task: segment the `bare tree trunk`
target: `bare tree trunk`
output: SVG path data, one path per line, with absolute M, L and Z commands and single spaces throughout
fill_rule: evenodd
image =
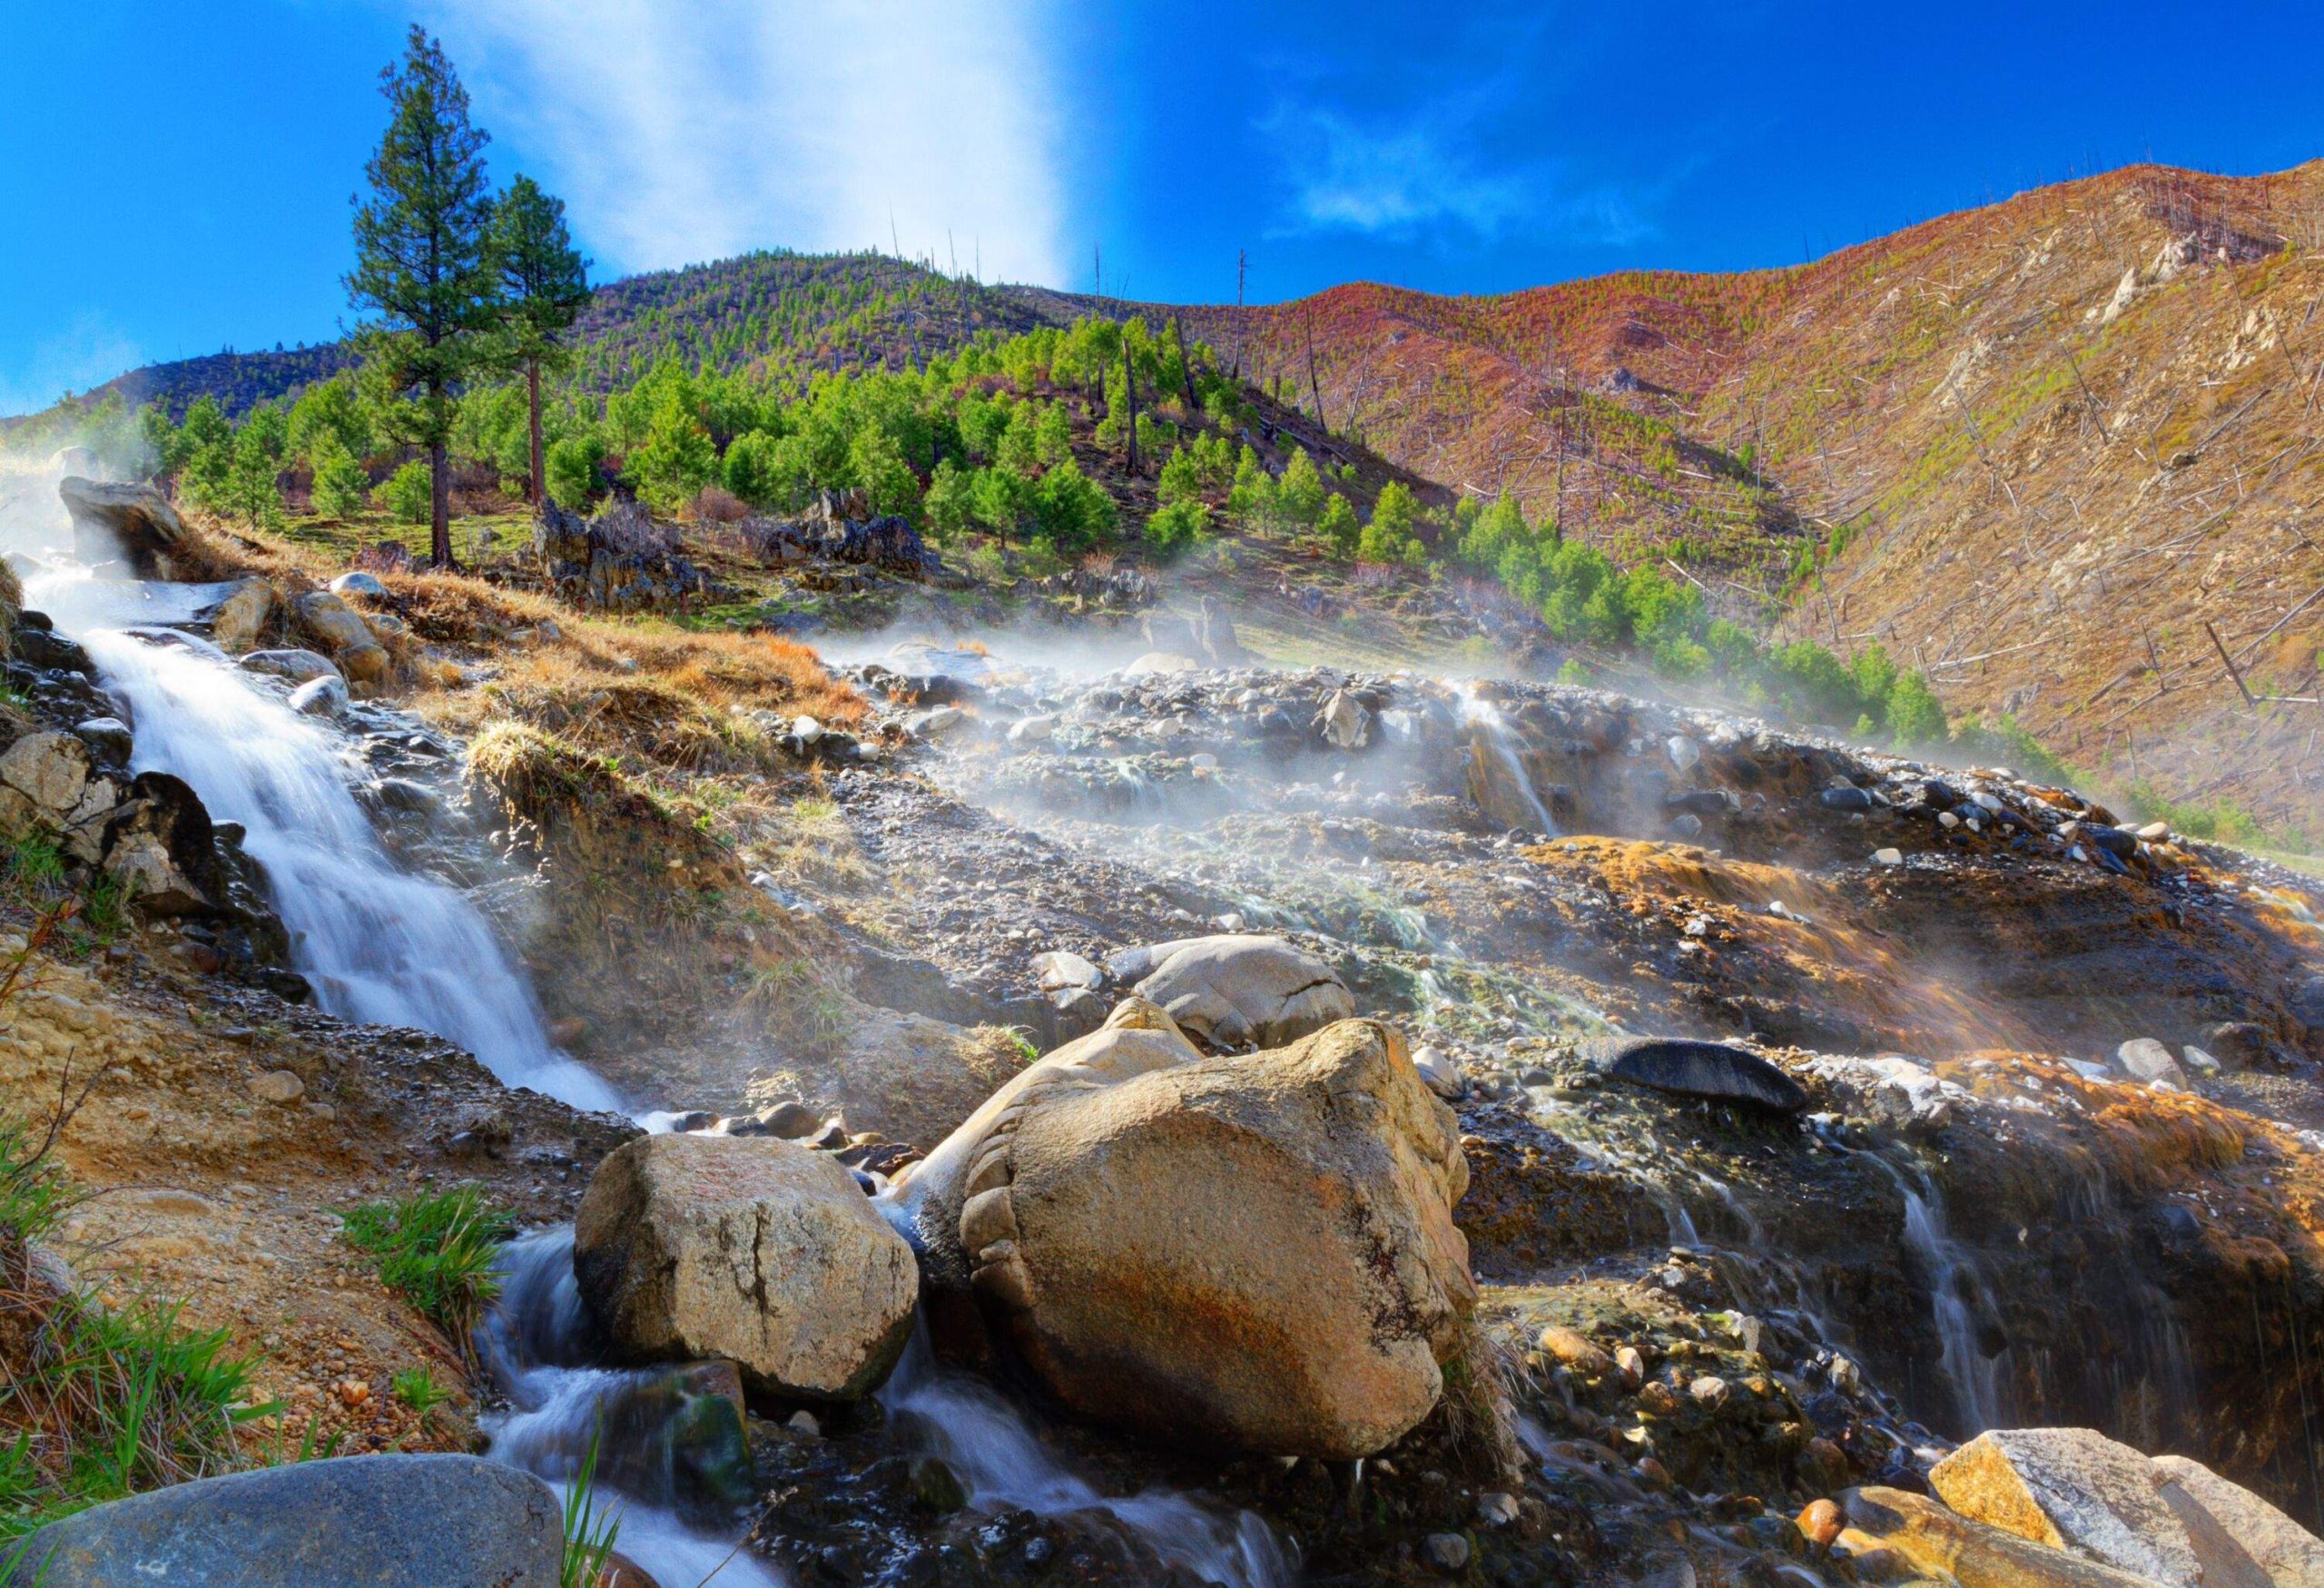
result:
M 1330 428 L 1325 415 L 1320 388 L 1314 343 L 1312 305 L 1305 314 L 1306 358 L 1311 390 L 1315 406 L 1317 425 L 1327 439 L 1330 434 Z
M 1136 425 L 1137 416 L 1135 384 L 1135 360 L 1126 334 L 1123 341 L 1124 350 L 1126 406 L 1125 430 L 1128 445 L 1128 461 L 1129 472 L 1134 476 L 1140 472 Z
M 449 488 L 448 445 L 439 435 L 429 442 L 431 492 L 431 560 L 437 568 L 448 570 L 456 567 L 449 532 Z
M 530 485 L 530 501 L 537 513 L 546 506 L 544 454 L 538 359 L 527 359 Z
M 1183 316 L 1172 321 L 1180 355 L 1187 414 L 1190 422 L 1199 417 L 1200 409 L 1196 398 L 1190 359 L 1183 330 Z

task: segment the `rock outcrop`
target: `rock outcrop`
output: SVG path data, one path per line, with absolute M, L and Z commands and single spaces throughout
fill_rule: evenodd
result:
M 552 595 L 582 608 L 623 613 L 675 608 L 711 595 L 711 580 L 679 551 L 676 533 L 655 523 L 645 508 L 633 502 L 611 504 L 593 520 L 550 505 L 535 522 L 532 551 Z
M 58 493 L 73 522 L 75 557 L 92 567 L 124 560 L 136 577 L 168 579 L 185 576 L 177 564 L 191 538 L 182 520 L 161 491 L 152 486 L 107 483 L 70 476 L 59 482 Z
M 754 1386 L 772 1393 L 840 1400 L 866 1396 L 886 1376 L 909 1336 L 917 1299 L 918 1274 L 910 1246 L 875 1213 L 848 1170 L 828 1155 L 766 1137 L 658 1135 L 630 1141 L 599 1165 L 576 1216 L 575 1268 L 584 1297 L 620 1348 L 643 1359 L 732 1358 Z
M 143 1588 L 158 1582 L 194 1588 L 439 1588 L 451 1583 L 491 1583 L 496 1588 L 555 1588 L 560 1579 L 564 1524 L 557 1496 L 542 1479 L 497 1463 L 466 1455 L 383 1455 L 295 1463 L 171 1485 L 88 1509 L 40 1530 L 16 1555 L 9 1583 L 43 1588 Z
M 1111 974 L 1161 1008 L 1185 1031 L 1216 1048 L 1279 1047 L 1356 1013 L 1353 997 L 1328 964 L 1279 936 L 1226 934 L 1175 941 L 1122 952 L 1108 961 Z
M 1476 1292 L 1451 1210 L 1467 1184 L 1454 1119 L 1421 1080 L 1400 1038 L 1376 1022 L 1341 1021 L 1290 1047 L 1239 1057 L 1200 1059 L 1153 1004 L 1131 999 L 1099 1031 L 1030 1068 L 937 1150 L 911 1184 L 917 1227 L 939 1226 L 985 1311 L 1049 1389 L 1078 1414 L 1171 1439 L 1212 1440 L 1258 1452 L 1346 1459 L 1374 1453 L 1412 1428 L 1435 1406 Z M 958 1280 L 957 1267 L 931 1264 L 933 1281 Z

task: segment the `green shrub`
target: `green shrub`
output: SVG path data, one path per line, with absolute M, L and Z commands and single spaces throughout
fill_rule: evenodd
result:
M 394 1202 L 359 1206 L 346 1215 L 345 1236 L 350 1245 L 376 1258 L 381 1282 L 440 1327 L 449 1338 L 465 1346 L 477 1322 L 499 1291 L 494 1267 L 497 1247 L 515 1235 L 514 1224 L 507 1216 L 487 1208 L 477 1189 L 463 1188 L 441 1193 L 423 1193 Z
M 415 459 L 398 468 L 377 490 L 380 504 L 399 522 L 411 526 L 432 523 L 432 488 L 428 464 Z
M 602 466 L 606 453 L 603 440 L 594 433 L 558 439 L 546 449 L 544 464 L 547 489 L 552 500 L 561 507 L 573 511 L 586 510 L 603 491 Z
M 326 431 L 317 441 L 311 490 L 312 506 L 319 514 L 345 522 L 355 518 L 367 506 L 370 488 L 369 478 L 359 462 Z
M 1147 545 L 1157 555 L 1167 559 L 1177 557 L 1200 542 L 1207 530 L 1209 510 L 1201 501 L 1182 499 L 1167 504 L 1148 517 L 1143 532 Z

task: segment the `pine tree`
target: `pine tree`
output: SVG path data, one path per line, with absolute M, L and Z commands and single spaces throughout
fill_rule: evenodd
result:
M 439 44 L 414 25 L 404 60 L 382 72 L 382 92 L 393 109 L 390 123 L 367 168 L 372 197 L 356 202 L 353 228 L 358 262 L 345 281 L 352 305 L 379 316 L 361 337 L 369 374 L 394 399 L 388 418 L 400 438 L 428 449 L 432 556 L 438 567 L 450 567 L 448 444 L 462 382 L 488 358 L 497 321 L 499 281 L 487 240 L 493 212 L 481 156 L 487 136 L 469 123 L 468 96 Z
M 529 498 L 537 508 L 544 503 L 545 470 L 540 392 L 541 371 L 561 366 L 570 356 L 562 339 L 588 301 L 587 263 L 572 246 L 561 201 L 548 194 L 529 178 L 518 175 L 497 202 L 493 216 L 491 245 L 504 293 L 503 334 L 508 357 L 524 369 L 528 388 Z

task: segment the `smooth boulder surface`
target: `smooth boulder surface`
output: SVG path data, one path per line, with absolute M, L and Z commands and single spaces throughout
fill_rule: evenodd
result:
M 371 626 L 339 597 L 325 590 L 300 595 L 291 605 L 302 626 L 321 644 L 350 683 L 368 683 L 385 676 L 391 662 Z
M 2324 1541 L 2258 1495 L 2188 1457 L 2163 1454 L 2152 1462 L 2164 1479 L 2162 1495 L 2183 1522 L 2189 1520 L 2189 1505 L 2201 1508 L 2273 1588 L 2324 1588 Z M 2206 1588 L 2221 1588 L 2212 1574 L 2214 1561 L 2206 1558 Z M 2191 1536 L 2202 1539 L 2201 1526 L 2190 1524 Z
M 2222 1587 L 2205 1574 L 2205 1563 L 2188 1530 L 2161 1494 L 2166 1475 L 2142 1454 L 2086 1427 L 1988 1430 L 1930 1469 L 1930 1486 L 1951 1508 L 1965 1516 L 2053 1548 L 2070 1549 L 2171 1588 Z
M 1612 1079 L 1674 1094 L 1705 1099 L 1780 1113 L 1796 1113 L 1806 1106 L 1807 1094 L 1776 1065 L 1741 1049 L 1718 1042 L 1653 1037 L 1595 1038 L 1584 1047 L 1584 1058 L 1595 1069 Z
M 329 658 L 317 652 L 302 648 L 254 650 L 240 657 L 238 665 L 248 672 L 283 678 L 295 685 L 310 682 L 317 678 L 340 676 L 338 669 Z
M 1108 962 L 1114 976 L 1164 1010 L 1184 1031 L 1218 1048 L 1277 1047 L 1356 1014 L 1354 998 L 1327 963 L 1278 936 L 1229 934 L 1174 941 L 1116 954 Z
M 34 1534 L 8 1580 L 21 1588 L 445 1588 L 450 1584 L 490 1584 L 494 1588 L 556 1588 L 563 1553 L 562 1512 L 556 1494 L 541 1479 L 505 1465 L 468 1455 L 380 1455 L 302 1462 L 175 1484 L 95 1507 L 52 1524 Z
M 1962 1588 L 2153 1588 L 2152 1580 L 2078 1556 L 1957 1514 L 1926 1496 L 1884 1487 L 1867 1486 L 1847 1490 L 1837 1497 L 1844 1524 L 1837 1539 L 1861 1562 L 1876 1560 L 1884 1553 L 1897 1558 L 1906 1571 L 1889 1570 L 1876 1580 L 1919 1579 L 1940 1572 Z
M 1399 1037 L 1377 1022 L 1344 1021 L 1288 1047 L 1245 1056 L 1187 1059 L 1158 1011 L 1134 1001 L 1064 1065 L 1037 1065 L 998 1109 L 981 1111 L 925 1166 L 950 1182 L 940 1206 L 958 1208 L 957 1238 L 976 1297 L 1047 1388 L 1078 1415 L 1169 1439 L 1215 1442 L 1261 1453 L 1346 1460 L 1374 1453 L 1412 1428 L 1434 1407 L 1476 1292 L 1452 1210 L 1468 1182 L 1453 1114 L 1428 1090 Z
M 575 1269 L 584 1297 L 624 1352 L 642 1359 L 731 1358 L 754 1387 L 772 1393 L 838 1400 L 861 1398 L 883 1380 L 909 1337 L 918 1295 L 918 1273 L 911 1248 L 872 1208 L 847 1169 L 830 1155 L 768 1137 L 658 1135 L 635 1139 L 606 1158 L 593 1177 L 576 1218 Z
M 256 577 L 238 581 L 220 603 L 209 613 L 213 642 L 229 655 L 240 655 L 253 651 L 277 607 L 276 596 L 271 583 Z

